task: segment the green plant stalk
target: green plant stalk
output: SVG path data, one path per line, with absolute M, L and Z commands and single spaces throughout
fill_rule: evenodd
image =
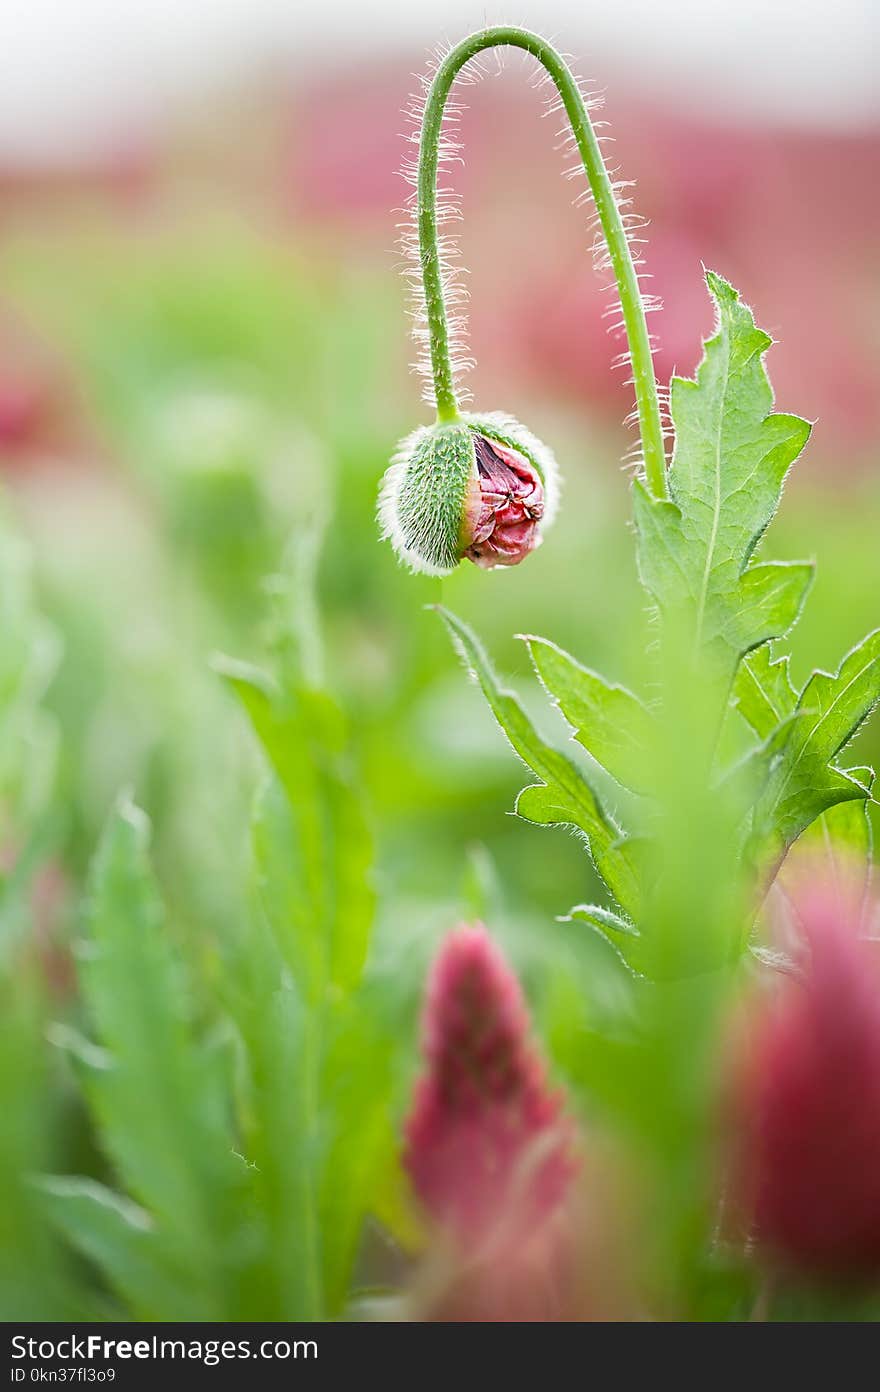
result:
M 315 1156 L 311 1155 L 307 1175 L 303 1188 L 302 1235 L 303 1261 L 303 1297 L 305 1306 L 304 1319 L 318 1320 L 324 1318 L 321 1267 L 320 1238 L 317 1214 L 317 1187 L 313 1165 Z M 306 1018 L 303 1046 L 306 1057 L 304 1061 L 304 1122 L 309 1139 L 315 1138 L 318 1128 L 319 1102 L 320 1036 L 322 1021 Z M 313 1012 L 309 1009 L 306 1016 L 311 1017 Z
M 465 39 L 451 50 L 438 67 L 425 104 L 419 152 L 417 187 L 419 249 L 438 422 L 455 421 L 459 416 L 449 345 L 449 335 L 438 241 L 437 176 L 441 130 L 446 102 L 453 83 L 460 70 L 481 51 L 498 46 L 516 47 L 533 55 L 548 72 L 563 102 L 593 195 L 616 281 L 630 353 L 646 479 L 651 492 L 658 498 L 667 497 L 665 445 L 646 316 L 630 246 L 596 134 L 574 76 L 559 53 L 542 38 L 517 27 L 490 27 Z

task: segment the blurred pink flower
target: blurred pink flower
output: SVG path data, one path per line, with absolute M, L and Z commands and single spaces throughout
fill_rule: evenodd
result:
M 57 351 L 53 351 L 22 324 L 6 304 L 0 304 L 0 469 L 8 471 L 28 471 L 37 461 L 69 452 L 81 431 L 69 366 Z
M 843 1280 L 880 1278 L 880 962 L 877 941 L 861 937 L 861 905 L 824 880 L 801 887 L 796 907 L 803 932 L 798 973 L 781 976 L 771 997 L 756 1006 L 736 1055 L 733 1095 L 735 1124 L 733 1189 L 738 1209 L 747 1215 L 760 1248 L 778 1265 L 810 1276 Z
M 43 413 L 43 395 L 39 385 L 35 383 L 21 383 L 1 375 L 0 380 L 0 453 L 16 452 L 30 442 L 41 421 Z
M 406 1130 L 405 1165 L 417 1194 L 436 1231 L 434 1289 L 428 1301 L 432 1319 L 571 1319 L 577 1299 L 580 1246 L 574 1238 L 575 1180 L 579 1168 L 573 1124 L 564 1116 L 562 1095 L 550 1088 L 542 1062 L 530 1037 L 528 1017 L 519 984 L 482 925 L 459 928 L 445 940 L 430 975 L 424 1019 L 424 1050 L 428 1068 L 417 1086 Z
M 359 73 L 355 82 L 348 73 L 341 76 L 323 73 L 319 83 L 299 94 L 291 109 L 280 174 L 283 197 L 297 216 L 316 221 L 358 225 L 363 220 L 387 220 L 390 209 L 402 203 L 405 193 L 399 172 L 408 149 L 401 109 L 406 101 L 411 80 L 404 72 L 376 71 Z

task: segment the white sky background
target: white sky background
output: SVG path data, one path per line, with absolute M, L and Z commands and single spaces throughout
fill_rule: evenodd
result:
M 675 102 L 735 117 L 813 127 L 880 128 L 880 0 L 481 0 L 314 0 L 0 0 L 0 159 L 7 165 L 74 160 L 106 148 L 121 130 L 145 130 L 228 85 L 257 78 L 268 69 L 310 73 L 357 56 L 381 60 L 383 54 L 416 56 L 440 39 L 456 39 L 488 22 L 515 22 L 540 30 L 578 57 L 578 71 L 601 79 L 604 66 Z

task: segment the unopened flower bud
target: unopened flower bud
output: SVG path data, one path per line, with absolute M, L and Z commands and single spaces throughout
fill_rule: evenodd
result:
M 410 1287 L 409 1317 L 435 1321 L 559 1321 L 632 1317 L 635 1306 L 623 1212 L 630 1208 L 630 1185 L 620 1183 L 625 1168 L 592 1135 L 589 1147 L 567 1111 L 563 1094 L 549 1084 L 518 980 L 482 924 L 460 927 L 443 942 L 429 977 L 423 1023 L 424 1074 L 418 1082 L 406 1130 L 404 1163 L 428 1221 L 429 1244 Z
M 850 905 L 835 886 L 815 881 L 801 888 L 796 906 L 804 934 L 797 971 L 780 976 L 774 995 L 757 1006 L 738 1050 L 734 1077 L 734 1195 L 737 1209 L 751 1224 L 760 1250 L 778 1265 L 804 1275 L 842 1281 L 880 1279 L 880 943 L 860 936 L 860 904 Z
M 483 568 L 516 565 L 540 543 L 543 529 L 552 521 L 558 502 L 557 469 L 551 452 L 512 418 L 497 413 L 477 417 L 466 415 L 455 421 L 421 428 L 403 441 L 383 480 L 378 511 L 383 536 L 390 539 L 399 556 L 415 570 L 437 575 L 449 574 L 465 556 Z
M 425 1208 L 437 1221 L 449 1225 L 469 1241 L 502 1211 L 520 1168 L 538 1143 L 540 1158 L 518 1203 L 528 1198 L 536 1211 L 554 1208 L 572 1176 L 571 1133 L 562 1118 L 562 1097 L 549 1088 L 542 1062 L 531 1039 L 528 1018 L 519 983 L 483 926 L 461 927 L 446 938 L 429 979 L 423 1029 L 423 1048 L 429 1068 L 419 1082 L 407 1130 L 406 1166 Z

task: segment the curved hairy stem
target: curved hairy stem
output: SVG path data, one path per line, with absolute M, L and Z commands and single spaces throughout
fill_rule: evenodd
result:
M 569 120 L 595 202 L 617 286 L 630 352 L 646 478 L 653 495 L 666 496 L 666 464 L 663 432 L 644 305 L 627 236 L 593 126 L 575 78 L 559 53 L 547 42 L 528 31 L 512 27 L 491 27 L 473 35 L 454 47 L 439 66 L 427 97 L 420 141 L 417 185 L 419 250 L 438 420 L 455 420 L 458 415 L 438 238 L 437 181 L 440 136 L 446 102 L 452 85 L 461 68 L 482 51 L 497 46 L 517 47 L 533 55 L 543 66 L 557 88 Z

